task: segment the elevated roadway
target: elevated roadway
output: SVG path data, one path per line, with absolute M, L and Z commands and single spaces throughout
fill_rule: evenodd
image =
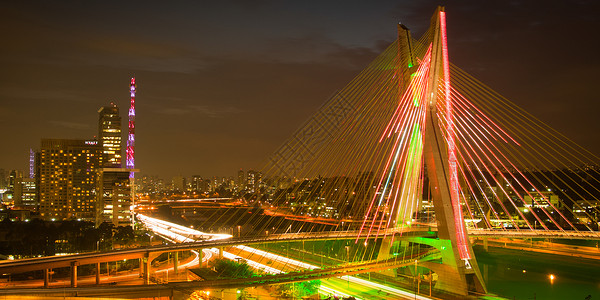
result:
M 216 280 L 181 282 L 175 282 L 166 284 L 146 285 L 114 286 L 108 289 L 104 287 L 78 287 L 55 289 L 8 289 L 0 290 L 0 295 L 23 295 L 43 297 L 60 296 L 109 297 L 113 296 L 128 297 L 172 296 L 175 291 L 190 291 L 202 289 L 214 289 L 247 287 L 298 282 L 310 280 L 353 275 L 366 272 L 375 272 L 387 269 L 413 265 L 415 260 L 424 261 L 439 258 L 437 252 L 433 251 L 420 254 L 403 260 L 394 258 L 380 261 L 372 261 L 357 263 L 352 263 L 337 267 L 322 269 L 311 269 L 295 272 L 264 275 L 259 277 L 239 278 L 223 280 Z M 420 296 L 418 299 L 429 299 Z
M 484 229 L 468 229 L 468 235 L 471 237 L 490 237 L 513 238 L 538 238 L 561 239 L 572 239 L 595 240 L 600 240 L 600 232 L 590 231 L 542 230 L 532 230 L 528 229 L 512 230 Z
M 98 252 L 59 256 L 44 257 L 0 262 L 0 273 L 19 273 L 40 270 L 117 261 L 127 259 L 147 259 L 156 257 L 162 253 L 203 249 L 208 248 L 219 248 L 231 246 L 293 241 L 302 241 L 367 238 L 367 234 L 358 235 L 358 231 L 331 231 L 331 232 L 274 234 L 260 237 L 248 237 L 220 239 L 213 239 L 175 244 L 117 250 L 106 252 Z M 600 235 L 595 232 L 580 232 L 532 230 L 499 230 L 469 229 L 469 236 L 480 237 L 542 238 L 600 240 Z M 435 228 L 429 227 L 412 227 L 414 228 L 394 229 L 381 231 L 378 236 L 371 235 L 368 238 L 375 239 L 387 235 L 402 234 L 403 237 L 418 236 L 435 236 Z
M 81 265 L 109 262 L 127 259 L 137 259 L 154 256 L 155 257 L 163 253 L 178 251 L 195 250 L 207 248 L 220 248 L 230 246 L 292 241 L 301 241 L 337 239 L 355 239 L 358 235 L 357 231 L 338 231 L 334 232 L 275 234 L 258 238 L 252 237 L 232 238 L 220 240 L 206 240 L 193 242 L 126 249 L 103 252 L 97 252 L 69 255 L 34 258 L 0 262 L 0 273 L 18 273 L 39 270 L 66 267 L 70 267 L 74 264 Z M 427 234 L 428 229 L 415 228 L 411 230 L 404 230 L 402 234 Z M 388 230 L 386 234 L 394 234 L 398 230 Z M 379 237 L 371 235 L 369 238 L 375 239 Z M 359 237 L 366 238 L 366 234 Z

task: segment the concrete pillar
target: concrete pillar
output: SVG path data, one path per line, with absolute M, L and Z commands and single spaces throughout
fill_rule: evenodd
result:
M 96 263 L 96 284 L 99 285 L 100 283 L 100 263 L 98 263 L 100 262 Z
M 202 267 L 203 265 L 203 253 L 202 249 L 199 249 L 198 252 L 199 263 L 199 267 Z
M 145 259 L 141 258 L 139 260 L 139 274 L 140 278 L 143 278 L 144 270 L 144 260 Z
M 77 272 L 78 262 L 76 261 L 72 262 L 71 263 L 71 287 L 77 287 Z
M 150 279 L 149 272 L 150 274 L 151 263 L 150 265 L 151 260 L 148 253 L 147 252 L 143 258 L 142 257 L 143 271 L 143 280 L 145 285 L 147 285 L 150 283 Z
M 391 248 L 393 243 L 393 237 L 391 236 L 387 236 L 382 239 L 379 253 L 378 254 L 378 260 L 382 260 L 391 258 L 392 256 L 390 253 Z M 395 269 L 386 269 L 378 272 L 378 273 L 391 277 L 395 277 L 396 273 Z
M 487 237 L 483 237 L 483 245 L 484 251 L 488 252 L 488 239 Z
M 48 269 L 44 269 L 44 288 L 48 288 L 49 286 L 49 276 L 50 270 Z
M 223 247 L 219 247 L 218 250 L 219 248 L 219 254 L 218 258 L 221 259 L 223 259 Z
M 173 253 L 175 254 L 173 256 L 174 266 L 174 274 L 177 275 L 178 275 L 178 270 L 179 264 L 178 257 L 179 252 L 177 251 Z

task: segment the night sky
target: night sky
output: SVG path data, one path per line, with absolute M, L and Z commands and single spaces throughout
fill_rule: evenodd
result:
M 176 175 L 232 176 L 240 169 L 259 169 L 265 160 L 336 91 L 340 89 L 396 38 L 396 24 L 401 21 L 418 37 L 425 31 L 437 4 L 445 5 L 447 10 L 450 60 L 528 111 L 596 154 L 600 154 L 599 93 L 595 90 L 599 77 L 600 1 L 277 1 L 13 1 L 0 3 L 0 122 L 2 133 L 0 168 L 27 170 L 29 148 L 39 149 L 41 138 L 91 138 L 97 134 L 98 109 L 114 100 L 119 105 L 125 132 L 129 104 L 128 85 L 130 77 L 135 76 L 138 82 L 136 131 L 136 164 L 142 174 L 157 175 L 166 179 Z

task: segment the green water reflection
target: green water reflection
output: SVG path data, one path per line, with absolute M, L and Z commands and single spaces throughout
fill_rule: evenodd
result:
M 487 253 L 480 247 L 474 247 L 477 260 L 483 275 L 486 280 L 489 292 L 510 299 L 527 299 L 590 300 L 600 300 L 600 260 L 586 259 L 497 248 L 490 247 Z M 554 279 L 550 279 L 550 275 L 554 275 Z

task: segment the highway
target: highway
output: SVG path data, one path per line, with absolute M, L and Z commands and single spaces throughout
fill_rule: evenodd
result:
M 118 250 L 106 252 L 96 252 L 70 255 L 35 258 L 0 262 L 0 274 L 13 273 L 21 273 L 31 271 L 65 267 L 69 267 L 74 263 L 81 265 L 110 262 L 127 259 L 138 259 L 157 255 L 161 253 L 177 251 L 187 251 L 192 250 L 274 242 L 310 240 L 353 239 L 357 239 L 358 231 L 337 231 L 329 232 L 273 234 L 268 236 L 235 238 L 225 234 L 207 234 L 175 224 L 156 219 L 146 219 L 158 234 L 164 234 L 167 238 L 178 243 L 171 245 L 165 245 Z M 402 232 L 403 237 L 413 235 L 422 236 L 432 235 L 434 228 L 426 227 L 411 227 L 413 228 L 397 229 L 383 231 L 377 236 L 373 236 L 369 238 L 375 238 Z M 475 236 L 488 237 L 502 237 L 506 236 L 517 237 L 532 237 L 525 229 L 517 232 L 504 230 L 477 230 Z M 562 232 L 551 232 L 551 236 L 555 238 L 572 238 L 573 234 Z M 192 241 L 194 237 L 199 237 L 202 241 Z M 359 237 L 365 238 L 366 234 Z
M 140 272 L 138 268 L 127 271 L 120 271 L 115 274 L 100 274 L 100 284 L 125 284 L 130 285 L 143 284 L 143 281 L 140 277 Z M 175 277 L 174 266 L 172 262 L 168 263 L 166 262 L 159 265 L 154 271 L 154 277 L 168 282 L 169 278 Z M 43 280 L 33 280 L 11 281 L 0 284 L 4 288 L 18 287 L 19 288 L 36 288 L 43 285 Z M 183 269 L 197 267 L 199 263 L 199 256 L 197 251 L 191 251 L 193 255 L 180 264 L 178 268 Z M 70 278 L 56 278 L 49 282 L 49 287 L 55 288 L 60 287 L 66 287 L 70 286 Z M 96 279 L 95 275 L 90 275 L 86 276 L 80 276 L 78 280 L 79 285 L 92 285 L 96 284 Z M 207 249 L 203 249 L 203 263 L 207 263 L 210 259 L 212 255 L 211 251 Z
M 246 259 L 251 266 L 267 273 L 283 275 L 275 278 L 263 278 L 262 282 L 237 282 L 242 285 L 264 284 L 279 282 L 293 282 L 316 278 L 338 277 L 365 272 L 360 266 L 345 266 L 343 271 L 330 269 L 319 272 L 310 273 L 316 267 L 280 256 L 274 259 L 275 264 L 265 264 L 266 258 L 274 254 L 265 252 L 248 246 L 254 244 L 305 240 L 357 239 L 358 231 L 339 231 L 327 232 L 274 234 L 256 237 L 235 238 L 227 234 L 208 234 L 190 228 L 137 214 L 138 218 L 154 231 L 177 244 L 155 246 L 120 250 L 38 258 L 0 262 L 0 273 L 5 274 L 57 268 L 117 261 L 127 259 L 141 259 L 147 256 L 150 261 L 161 253 L 204 249 L 203 259 L 204 263 L 213 255 L 217 255 L 225 247 L 234 247 L 247 253 L 263 257 L 259 259 L 248 259 L 247 255 L 239 256 L 225 251 L 221 252 L 224 257 L 235 260 L 239 257 Z M 469 233 L 474 236 L 485 238 L 494 238 L 489 240 L 492 245 L 503 244 L 497 238 L 507 237 L 530 238 L 546 237 L 556 239 L 561 238 L 576 239 L 584 237 L 588 239 L 598 239 L 598 234 L 593 232 L 542 231 L 469 229 Z M 505 247 L 510 248 L 589 258 L 598 258 L 598 250 L 554 245 L 551 250 L 545 244 L 540 247 L 533 247 L 525 242 L 508 241 Z M 436 228 L 428 226 L 416 226 L 411 228 L 395 229 L 382 231 L 378 236 L 373 236 L 369 238 L 380 238 L 387 235 L 402 234 L 403 237 L 433 235 Z M 130 280 L 134 283 L 139 274 L 119 275 L 124 277 L 110 277 L 112 281 Z M 173 272 L 171 266 L 170 270 L 164 269 L 154 270 L 155 277 L 168 279 L 166 273 Z M 92 278 L 82 277 L 80 284 L 111 282 L 103 278 L 96 281 Z M 307 270 L 302 276 L 281 274 L 295 270 Z M 18 287 L 40 286 L 39 282 L 23 283 Z M 384 263 L 380 265 L 371 265 L 368 267 L 392 268 Z M 52 286 L 65 286 L 66 282 L 52 283 Z M 400 292 L 384 292 L 400 297 Z M 335 282 L 339 279 L 329 279 L 322 282 Z M 346 279 L 346 283 L 352 282 L 352 276 Z M 369 289 L 384 290 L 379 287 L 374 286 Z M 324 283 L 324 289 L 333 288 Z M 366 238 L 366 234 L 359 237 Z
M 305 281 L 313 279 L 333 278 L 322 281 L 321 294 L 349 296 L 358 293 L 370 293 L 378 294 L 377 299 L 431 299 L 426 297 L 366 280 L 353 276 L 340 274 L 357 274 L 362 273 L 366 270 L 375 271 L 413 264 L 416 258 L 409 258 L 404 261 L 393 259 L 381 262 L 353 263 L 338 267 L 323 269 L 317 266 L 286 257 L 243 245 L 235 245 L 237 255 L 227 251 L 223 251 L 223 257 L 235 261 L 243 258 L 251 267 L 264 272 L 277 275 L 255 278 L 246 278 L 223 281 L 223 280 L 199 283 L 200 285 L 212 288 L 225 287 L 253 286 L 258 285 Z M 158 223 L 162 226 L 171 226 L 163 222 L 151 222 L 150 229 Z M 219 249 L 214 248 L 210 249 L 215 255 L 219 254 Z M 269 266 L 256 261 L 272 261 Z M 346 283 L 347 287 L 340 286 L 340 282 Z M 351 281 L 353 290 L 347 291 L 350 287 Z M 255 255 L 260 259 L 254 259 Z M 427 252 L 424 256 L 431 254 Z M 346 295 L 343 291 L 350 293 Z
M 393 259 L 386 261 L 375 261 L 351 264 L 325 269 L 321 269 L 313 265 L 246 246 L 235 243 L 231 245 L 240 250 L 276 261 L 278 267 L 269 266 L 252 260 L 246 260 L 249 265 L 271 275 L 247 278 L 194 282 L 169 282 L 166 276 L 169 272 L 173 273 L 173 267 L 163 268 L 155 271 L 154 277 L 160 280 L 163 284 L 149 286 L 136 284 L 139 280 L 139 273 L 122 274 L 118 276 L 112 276 L 109 282 L 126 281 L 131 280 L 128 286 L 112 285 L 108 288 L 100 289 L 93 287 L 82 287 L 62 288 L 58 291 L 53 289 L 34 289 L 20 290 L 8 289 L 0 290 L 0 294 L 10 295 L 21 294 L 42 296 L 57 295 L 91 295 L 98 296 L 115 295 L 132 293 L 136 295 L 147 295 L 155 293 L 173 293 L 173 289 L 180 290 L 200 290 L 205 289 L 247 287 L 290 282 L 297 282 L 315 279 L 331 278 L 346 276 L 339 279 L 324 280 L 320 293 L 340 295 L 344 293 L 344 287 L 335 287 L 336 282 L 354 282 L 353 287 L 360 285 L 361 289 L 375 293 L 385 288 L 387 294 L 394 296 L 379 299 L 393 299 L 404 298 L 415 299 L 413 294 L 389 287 L 385 287 L 350 275 L 363 273 L 367 270 L 370 272 L 413 264 L 413 257 L 404 261 Z M 175 224 L 171 224 L 150 219 L 145 219 L 155 226 L 174 229 L 169 233 L 165 235 L 169 238 L 190 239 L 190 233 Z M 219 255 L 219 248 L 204 248 L 203 262 L 207 261 L 212 255 Z M 204 238 L 203 245 L 215 243 L 208 234 L 195 233 Z M 223 250 L 223 257 L 234 260 L 241 257 Z M 190 267 L 198 264 L 198 255 L 182 267 Z M 164 246 L 150 247 L 142 250 L 162 251 Z M 93 283 L 95 278 L 81 278 L 82 283 Z M 119 255 L 127 255 L 138 251 L 133 249 L 135 251 L 121 250 Z M 68 281 L 53 283 L 53 285 L 67 286 Z M 86 255 L 77 255 L 80 261 L 85 259 Z M 103 253 L 87 254 L 95 257 Z M 165 234 L 164 230 L 158 230 L 158 234 Z M 169 245 L 170 250 L 174 247 L 179 245 Z M 423 296 L 416 299 L 428 299 Z M 55 257 L 51 260 L 59 259 Z

